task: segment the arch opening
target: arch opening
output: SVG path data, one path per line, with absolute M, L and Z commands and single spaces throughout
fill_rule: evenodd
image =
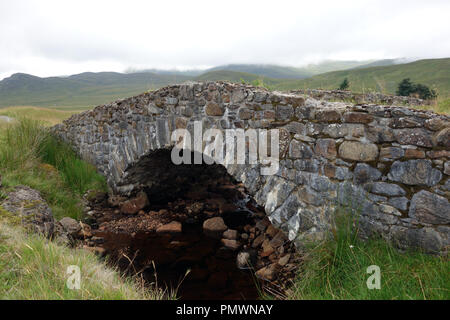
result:
M 266 217 L 264 209 L 257 205 L 243 185 L 235 180 L 222 165 L 185 165 L 174 165 L 170 158 L 171 149 L 159 149 L 142 158 L 124 174 L 124 183 L 132 182 L 136 187 L 129 196 L 115 195 L 100 203 L 92 203 L 96 213 L 91 222 L 95 236 L 102 242 L 91 244 L 102 248 L 111 259 L 123 272 L 141 275 L 146 283 L 169 289 L 178 288 L 177 296 L 183 299 L 257 299 L 260 295 L 260 289 L 274 295 L 282 296 L 298 266 L 298 255 L 293 244 L 286 237 L 283 232 L 275 228 Z

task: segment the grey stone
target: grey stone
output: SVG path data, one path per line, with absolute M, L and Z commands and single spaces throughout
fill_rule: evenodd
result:
M 433 143 L 430 134 L 425 129 L 419 128 L 412 129 L 402 129 L 394 130 L 395 137 L 397 141 L 401 144 L 408 145 L 414 145 L 422 147 L 432 147 Z
M 386 148 L 381 148 L 380 153 L 380 160 L 383 161 L 392 161 L 400 158 L 404 156 L 405 152 L 402 148 L 396 147 L 384 147 Z
M 310 159 L 311 158 L 313 153 L 311 147 L 308 145 L 302 142 L 296 140 L 292 140 L 289 147 L 289 157 L 294 158 Z
M 353 173 L 346 167 L 336 167 L 335 174 L 335 178 L 339 180 L 347 180 L 352 178 L 353 177 Z
M 358 161 L 372 161 L 377 159 L 378 155 L 378 148 L 375 144 L 369 143 L 364 143 L 353 141 L 344 141 L 339 148 L 339 156 L 347 160 Z
M 294 166 L 297 170 L 311 172 L 318 172 L 319 168 L 319 161 L 316 159 L 299 159 L 294 161 Z
M 439 170 L 432 168 L 432 162 L 429 160 L 421 160 L 410 160 L 403 162 L 397 161 L 392 164 L 391 169 L 388 175 L 388 178 L 393 181 L 400 182 L 409 185 L 418 185 L 433 186 L 437 184 L 442 178 L 442 174 Z
M 408 198 L 404 197 L 393 197 L 388 200 L 388 203 L 394 207 L 400 210 L 404 210 L 403 211 L 407 210 L 409 201 Z
M 38 191 L 26 186 L 19 185 L 15 187 L 13 191 L 7 193 L 6 199 L 0 205 L 1 211 L 6 211 L 17 216 L 25 227 L 43 235 L 49 238 L 54 234 L 55 223 L 51 209 L 43 199 Z
M 363 183 L 379 180 L 381 176 L 382 175 L 380 171 L 374 168 L 369 165 L 362 163 L 358 163 L 355 168 L 354 171 L 354 183 L 357 184 L 365 184 Z
M 70 236 L 75 237 L 76 237 L 80 230 L 81 230 L 81 226 L 79 222 L 72 218 L 68 217 L 63 217 L 59 222 L 63 228 Z
M 447 127 L 439 132 L 436 136 L 435 139 L 437 145 L 440 146 L 447 148 L 450 148 L 450 127 Z
M 389 196 L 402 196 L 406 195 L 406 191 L 399 186 L 395 184 L 393 184 L 382 182 L 373 182 L 365 185 L 364 188 L 369 192 L 382 195 Z
M 409 216 L 419 221 L 420 222 L 432 224 L 446 224 L 450 223 L 450 205 L 449 201 L 445 198 L 424 190 L 423 190 L 415 194 L 412 198 L 409 212 Z
M 276 119 L 279 120 L 286 120 L 291 119 L 294 115 L 294 110 L 292 106 L 284 106 L 280 105 L 276 107 Z
M 439 253 L 442 249 L 443 242 L 441 237 L 438 232 L 433 229 L 428 227 L 417 229 L 411 229 L 404 227 L 397 226 L 393 226 L 390 232 L 390 236 L 393 242 L 399 247 L 403 249 L 412 248 L 416 248 L 425 250 L 425 252 L 434 254 Z
M 294 121 L 293 121 L 289 123 L 284 127 L 288 132 L 304 136 L 306 135 L 306 126 L 302 123 Z M 308 140 L 308 138 L 310 139 L 312 138 L 306 137 Z M 300 140 L 302 140 L 301 138 Z

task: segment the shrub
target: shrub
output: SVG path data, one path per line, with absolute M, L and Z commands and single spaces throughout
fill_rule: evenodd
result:
M 405 78 L 407 79 L 404 79 L 399 83 L 397 91 L 397 95 L 402 96 L 410 96 L 415 94 L 419 96 L 421 99 L 425 99 L 428 100 L 437 98 L 437 94 L 436 91 L 422 84 L 414 84 L 409 78 Z

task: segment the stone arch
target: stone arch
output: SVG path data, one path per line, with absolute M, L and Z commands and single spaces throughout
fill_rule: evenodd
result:
M 274 176 L 260 175 L 260 165 L 227 165 L 227 172 L 246 187 L 258 203 L 263 206 L 271 222 L 299 244 L 306 238 L 317 239 L 324 236 L 332 224 L 334 207 L 348 203 L 357 204 L 361 215 L 361 225 L 366 236 L 377 233 L 403 247 L 420 247 L 432 253 L 446 252 L 450 239 L 450 205 L 448 200 L 450 192 L 450 120 L 447 116 L 402 107 L 367 104 L 354 105 L 346 103 L 320 101 L 304 95 L 268 91 L 246 85 L 221 82 L 206 82 L 175 85 L 114 102 L 74 116 L 54 128 L 54 132 L 64 140 L 72 144 L 82 157 L 93 163 L 107 178 L 108 184 L 115 193 L 130 194 L 142 187 L 142 181 L 152 179 L 151 162 L 156 161 L 159 150 L 169 150 L 174 146 L 170 139 L 171 133 L 178 128 L 189 128 L 194 121 L 201 121 L 205 129 L 212 128 L 223 130 L 231 128 L 280 129 L 280 168 Z

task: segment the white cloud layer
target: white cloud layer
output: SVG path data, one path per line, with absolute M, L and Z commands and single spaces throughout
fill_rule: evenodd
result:
M 426 58 L 450 57 L 450 0 L 408 0 L 389 1 L 362 0 L 268 1 L 262 0 L 190 1 L 84 0 L 16 0 L 12 1 L 0 0 L 0 79 L 16 72 L 24 72 L 42 76 L 71 74 L 87 71 L 122 71 L 128 68 L 196 68 L 233 63 L 269 63 L 298 66 L 327 59 L 357 60 L 405 57 Z

